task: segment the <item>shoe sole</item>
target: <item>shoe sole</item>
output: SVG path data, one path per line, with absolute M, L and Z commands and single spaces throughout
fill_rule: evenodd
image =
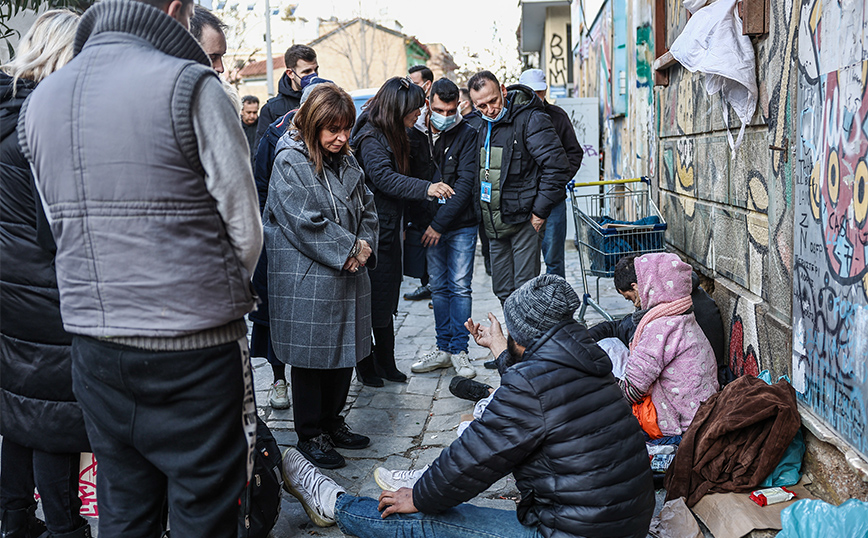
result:
M 471 373 L 467 375 L 466 375 L 459 373 L 456 369 L 456 375 L 468 379 L 472 379 L 476 377 L 477 376 L 477 372 L 475 370 Z
M 293 496 L 298 500 L 313 523 L 320 527 L 327 527 L 335 525 L 335 521 L 330 521 L 325 519 L 305 501 L 304 496 L 295 488 L 291 484 L 285 475 L 283 469 L 283 465 L 281 465 L 281 475 L 283 479 L 283 489 Z M 291 449 L 289 448 L 283 452 L 283 457 Z M 304 456 L 304 454 L 300 450 L 299 452 Z
M 374 477 L 375 481 L 378 486 L 384 491 L 388 491 L 393 492 L 397 491 L 394 486 L 386 484 L 385 482 L 381 481 L 379 474 L 375 468 Z
M 269 403 L 270 407 L 272 407 L 272 409 L 276 409 L 281 410 L 290 408 L 290 403 L 288 402 L 284 405 L 278 405 L 274 403 L 275 402 L 270 400 Z

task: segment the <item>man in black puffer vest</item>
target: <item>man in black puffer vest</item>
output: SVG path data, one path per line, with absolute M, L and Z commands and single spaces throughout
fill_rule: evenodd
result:
M 614 380 L 609 359 L 589 337 L 584 327 L 571 318 L 581 301 L 566 281 L 557 275 L 542 275 L 521 286 L 504 304 L 504 314 L 510 337 L 506 339 L 492 313 L 490 328 L 467 322 L 477 342 L 498 355 L 508 355 L 514 364 L 503 374 L 502 383 L 484 413 L 434 461 L 412 488 L 383 492 L 378 500 L 352 496 L 295 453 L 284 457 L 284 477 L 319 525 L 337 523 L 345 533 L 360 537 L 429 536 L 434 528 L 437 536 L 460 537 L 483 531 L 489 536 L 645 538 L 655 505 L 649 461 L 640 427 Z M 464 504 L 511 471 L 522 496 L 515 516 L 506 511 Z M 391 514 L 422 513 L 398 518 Z

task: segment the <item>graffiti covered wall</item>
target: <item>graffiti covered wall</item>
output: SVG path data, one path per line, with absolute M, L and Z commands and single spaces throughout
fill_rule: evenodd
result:
M 773 2 L 769 34 L 754 40 L 759 96 L 755 114 L 746 130 L 744 144 L 734 156 L 729 149 L 723 122 L 724 107 L 719 97 L 707 95 L 704 77 L 676 66 L 669 70 L 669 86 L 655 88 L 659 164 L 658 168 L 659 202 L 668 226 L 668 243 L 715 282 L 714 298 L 721 308 L 728 337 L 730 366 L 737 375 L 754 374 L 769 368 L 774 376 L 789 374 L 792 264 L 792 145 L 784 140 L 792 136 L 796 85 L 793 61 L 798 16 L 791 0 L 780 3 Z M 666 39 L 669 46 L 684 28 L 688 15 L 680 0 L 666 0 Z M 731 110 L 727 111 L 736 130 L 740 124 Z
M 803 401 L 847 442 L 864 456 L 868 455 L 868 410 L 865 403 L 868 398 L 868 250 L 868 102 L 868 12 L 863 12 L 863 3 L 850 0 L 829 3 L 818 0 L 806 0 L 801 3 L 798 30 L 798 167 L 796 172 L 793 310 L 793 383 Z
M 604 164 L 604 179 L 610 179 L 655 175 L 656 145 L 651 68 L 653 61 L 653 33 L 651 29 L 651 6 L 645 0 L 609 0 L 604 5 L 582 40 L 576 63 L 576 95 L 584 97 L 598 97 L 600 104 L 600 119 Z M 618 2 L 623 18 L 618 26 L 613 23 L 613 2 Z M 616 73 L 622 61 L 626 66 L 626 77 L 623 81 Z M 624 33 L 616 40 L 615 33 Z M 617 48 L 616 43 L 625 43 Z

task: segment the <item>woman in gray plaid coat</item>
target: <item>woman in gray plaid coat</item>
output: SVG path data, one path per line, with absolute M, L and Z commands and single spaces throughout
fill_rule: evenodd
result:
M 371 346 L 370 283 L 367 269 L 375 263 L 378 222 L 372 194 L 365 186 L 363 172 L 349 150 L 347 140 L 355 118 L 355 109 L 350 96 L 333 84 L 318 84 L 294 118 L 292 128 L 279 140 L 263 219 L 269 260 L 268 273 L 271 334 L 275 355 L 290 367 L 295 428 L 299 438 L 298 449 L 313 463 L 326 469 L 345 466 L 344 458 L 333 448 L 363 449 L 371 440 L 349 430 L 340 414 L 346 402 L 353 370 L 357 362 L 369 354 Z

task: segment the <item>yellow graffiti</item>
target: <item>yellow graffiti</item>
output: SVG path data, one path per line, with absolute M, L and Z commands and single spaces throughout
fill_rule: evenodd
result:
M 815 34 L 821 18 L 822 14 L 822 0 L 817 0 L 814 5 L 811 14 L 809 21 L 809 26 L 812 33 Z
M 820 207 L 822 203 L 820 181 L 820 164 L 815 162 L 809 181 L 809 193 L 811 209 L 813 218 L 817 221 L 820 221 Z
M 694 180 L 694 169 L 692 163 L 683 165 L 679 159 L 677 163 L 677 174 L 680 185 L 686 190 L 689 191 L 693 188 Z
M 833 206 L 837 205 L 840 187 L 839 166 L 839 158 L 836 150 L 832 150 L 829 154 L 827 168 L 827 185 L 830 201 Z
M 752 201 L 757 210 L 764 211 L 768 210 L 769 200 L 768 192 L 766 188 L 757 176 L 753 175 L 749 180 L 748 186 Z
M 868 166 L 864 161 L 860 161 L 857 165 L 853 187 L 853 205 L 856 224 L 860 227 L 864 225 L 868 211 L 868 185 Z

